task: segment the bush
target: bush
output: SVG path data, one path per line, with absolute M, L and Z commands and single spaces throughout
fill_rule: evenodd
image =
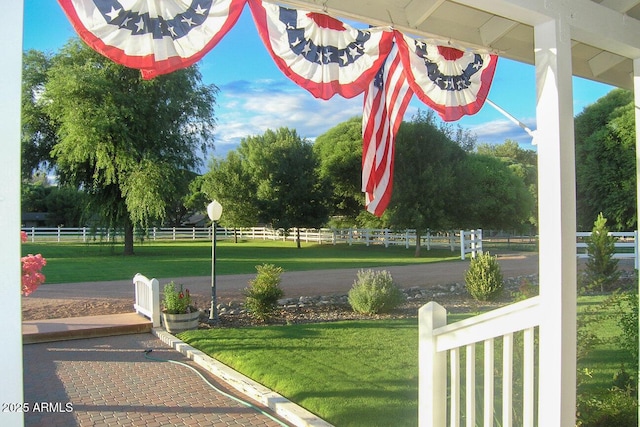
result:
M 638 426 L 638 402 L 635 396 L 622 389 L 613 387 L 600 395 L 579 395 L 577 399 L 577 421 L 576 425 L 580 427 L 607 427 L 616 426 L 624 427 Z
M 348 294 L 348 300 L 353 310 L 358 313 L 373 314 L 391 311 L 404 301 L 403 292 L 393 283 L 393 279 L 388 271 L 360 270 L 357 274 L 357 279 Z
M 467 290 L 473 298 L 479 301 L 488 301 L 493 300 L 499 297 L 503 290 L 503 278 L 500 267 L 497 261 L 497 257 L 494 257 L 487 253 L 480 254 L 471 260 L 469 268 L 465 275 L 465 281 Z
M 615 251 L 615 246 L 616 238 L 608 235 L 609 230 L 606 226 L 606 218 L 600 213 L 594 223 L 591 236 L 587 240 L 588 260 L 586 264 L 586 269 L 587 289 L 595 289 L 599 288 L 601 292 L 608 288 L 617 281 L 620 275 L 617 266 L 619 260 L 612 258 Z
M 250 286 L 244 290 L 245 300 L 245 307 L 252 316 L 263 321 L 269 318 L 276 309 L 278 300 L 283 297 L 284 292 L 279 286 L 281 280 L 280 276 L 283 272 L 283 268 L 270 264 L 256 265 L 257 274 L 255 279 L 249 282 Z

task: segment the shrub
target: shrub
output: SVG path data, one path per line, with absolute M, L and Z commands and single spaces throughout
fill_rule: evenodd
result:
M 586 266 L 587 289 L 593 289 L 600 288 L 601 293 L 617 281 L 620 275 L 618 268 L 618 260 L 613 258 L 615 251 L 615 246 L 616 238 L 608 235 L 609 230 L 606 224 L 606 218 L 600 213 L 594 223 L 591 236 L 587 240 L 588 259 Z
M 480 254 L 471 260 L 469 268 L 465 275 L 465 281 L 467 290 L 473 298 L 479 301 L 488 301 L 493 300 L 499 297 L 503 290 L 503 278 L 500 267 L 497 261 L 497 257 L 494 257 L 487 253 Z
M 638 424 L 638 402 L 635 396 L 622 389 L 614 387 L 601 394 L 593 395 L 579 395 L 577 399 L 577 421 L 576 426 L 583 427 L 637 426 Z
M 263 321 L 269 318 L 276 309 L 278 300 L 283 297 L 284 292 L 279 286 L 281 280 L 280 276 L 283 272 L 283 268 L 270 264 L 256 265 L 257 274 L 255 279 L 249 282 L 250 286 L 244 290 L 245 300 L 245 307 L 252 316 Z
M 373 314 L 391 311 L 395 308 L 403 301 L 404 297 L 400 289 L 394 284 L 390 273 L 387 271 L 360 270 L 357 274 L 357 278 L 348 294 L 348 300 L 353 310 L 359 313 Z
M 182 314 L 189 313 L 194 309 L 191 305 L 191 300 L 190 293 L 188 289 L 183 290 L 183 286 L 181 283 L 179 291 L 176 287 L 175 283 L 172 281 L 165 285 L 163 290 L 164 300 L 164 312 L 168 314 Z

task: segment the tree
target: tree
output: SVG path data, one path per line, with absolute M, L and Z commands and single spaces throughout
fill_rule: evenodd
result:
M 575 118 L 577 200 L 577 217 L 579 230 L 589 228 L 600 212 L 611 221 L 611 227 L 615 230 L 625 230 L 637 228 L 636 208 L 635 129 L 633 96 L 630 91 L 615 89 L 585 109 Z
M 282 127 L 276 131 L 268 130 L 262 135 L 249 137 L 242 139 L 238 151 L 243 163 L 243 168 L 250 176 L 256 187 L 256 202 L 259 220 L 285 230 L 295 227 L 320 227 L 326 222 L 328 210 L 327 203 L 329 196 L 328 185 L 318 176 L 316 159 L 311 144 L 300 138 L 294 130 Z M 296 246 L 300 247 L 300 240 L 298 234 Z
M 226 227 L 248 227 L 255 226 L 258 222 L 259 215 L 256 195 L 257 189 L 255 182 L 244 167 L 242 159 L 236 151 L 230 151 L 224 160 L 212 160 L 210 171 L 202 177 L 201 191 L 206 195 L 206 203 L 216 199 L 223 207 L 223 214 L 220 219 L 220 224 Z
M 465 152 L 443 132 L 436 125 L 434 114 L 430 110 L 427 114 L 420 112 L 409 122 L 403 122 L 399 129 L 396 140 L 393 192 L 388 210 L 389 220 L 394 228 L 415 228 L 417 236 L 416 256 L 420 255 L 420 237 L 428 230 L 438 230 L 450 228 L 457 217 L 456 208 L 460 203 L 456 192 L 457 174 L 460 163 L 464 160 Z
M 518 143 L 512 140 L 507 140 L 502 144 L 495 145 L 489 144 L 481 144 L 477 146 L 477 153 L 483 155 L 495 157 L 507 164 L 514 174 L 521 178 L 532 197 L 534 202 L 528 222 L 533 225 L 537 225 L 537 153 L 532 150 L 523 149 Z
M 125 254 L 133 254 L 133 224 L 147 225 L 148 221 L 165 218 L 168 204 L 166 195 L 176 191 L 174 180 L 178 171 L 195 169 L 201 162 L 199 155 L 212 147 L 214 122 L 215 86 L 202 84 L 200 74 L 195 66 L 147 81 L 141 79 L 139 71 L 118 65 L 93 51 L 75 38 L 52 58 L 41 100 L 45 112 L 56 127 L 57 140 L 51 151 L 61 182 L 81 188 L 89 195 L 94 212 L 100 213 L 108 226 L 120 226 L 124 228 Z
M 620 276 L 618 269 L 618 260 L 612 257 L 616 251 L 615 246 L 616 238 L 609 235 L 609 230 L 606 224 L 607 220 L 600 212 L 594 224 L 591 235 L 587 240 L 588 260 L 586 264 L 586 276 L 588 289 L 600 288 L 600 292 L 604 292 L 605 288 L 616 282 Z
M 533 197 L 527 189 L 522 179 L 515 174 L 506 163 L 494 157 L 477 154 L 469 153 L 459 174 L 460 182 L 457 193 L 460 200 L 457 204 L 463 208 L 457 224 L 464 228 L 468 227 L 472 228 L 509 229 L 518 228 L 529 219 L 534 203 Z
M 50 159 L 50 153 L 57 140 L 57 125 L 51 121 L 43 108 L 45 104 L 42 97 L 48 72 L 51 66 L 51 57 L 41 52 L 34 50 L 29 50 L 23 56 L 22 99 L 21 124 L 21 163 L 22 178 L 26 180 L 43 165 L 47 166 Z
M 330 214 L 335 218 L 339 218 L 341 224 L 347 224 L 351 226 L 357 222 L 357 218 L 363 211 L 364 198 L 361 188 L 362 148 L 362 117 L 354 117 L 337 125 L 318 137 L 312 147 L 319 162 L 319 177 L 328 181 L 331 188 L 332 195 L 330 203 Z

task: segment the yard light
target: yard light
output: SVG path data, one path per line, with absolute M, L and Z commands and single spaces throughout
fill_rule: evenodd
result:
M 207 207 L 207 212 L 208 216 L 212 222 L 212 258 L 211 293 L 211 305 L 209 317 L 209 324 L 218 323 L 217 299 L 216 292 L 216 276 L 215 272 L 216 256 L 216 240 L 217 222 L 220 218 L 222 213 L 222 207 L 218 201 L 214 200 Z

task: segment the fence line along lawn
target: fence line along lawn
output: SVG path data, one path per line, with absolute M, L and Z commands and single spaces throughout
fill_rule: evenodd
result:
M 134 256 L 122 256 L 122 245 L 91 243 L 25 243 L 22 248 L 23 255 L 30 253 L 41 253 L 48 261 L 43 271 L 47 279 L 45 284 L 131 279 L 136 273 L 157 277 L 177 277 L 206 276 L 211 274 L 211 242 L 174 241 L 168 242 L 150 242 L 136 245 Z M 395 246 L 386 248 L 380 245 L 365 246 L 361 244 L 341 245 L 302 243 L 302 249 L 297 249 L 294 242 L 260 241 L 253 240 L 236 243 L 226 241 L 218 242 L 216 250 L 216 273 L 220 275 L 232 274 L 255 273 L 255 265 L 269 263 L 283 267 L 285 271 L 298 271 L 345 268 L 367 268 L 396 265 L 404 265 L 443 261 L 459 260 L 459 253 L 444 249 L 423 250 L 423 257 L 414 258 L 414 249 Z

